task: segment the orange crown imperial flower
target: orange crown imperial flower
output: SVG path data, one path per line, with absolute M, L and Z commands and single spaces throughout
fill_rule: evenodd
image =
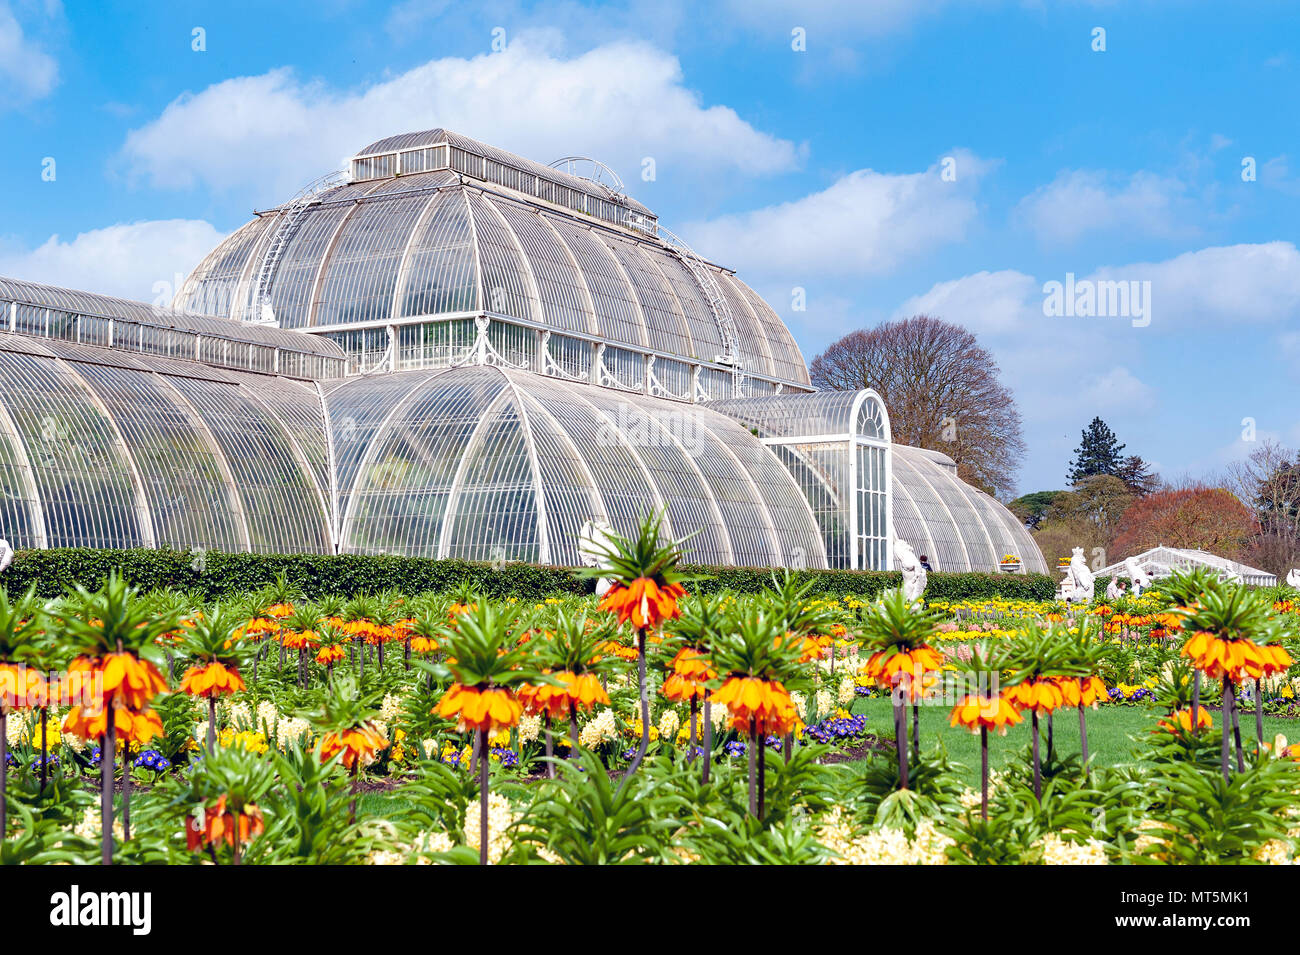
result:
M 668 665 L 672 673 L 688 680 L 705 681 L 716 678 L 716 673 L 709 663 L 708 659 L 697 649 L 690 647 L 683 647 L 675 655 Z
M 599 643 L 599 648 L 602 653 L 610 655 L 626 661 L 635 661 L 638 656 L 638 651 L 636 647 L 610 640 Z
M 318 634 L 311 630 L 302 631 L 283 629 L 281 638 L 284 646 L 289 649 L 295 649 L 299 650 L 318 645 L 320 641 Z
M 778 636 L 775 641 L 779 645 L 783 640 L 795 641 L 800 650 L 800 654 L 796 662 L 805 663 L 823 658 L 823 647 L 829 645 L 830 637 L 825 638 L 825 644 L 818 638 L 814 636 L 801 636 L 787 632 L 784 638 Z
M 225 665 L 217 661 L 213 661 L 202 667 L 197 666 L 189 668 L 183 676 L 180 690 L 193 696 L 208 698 L 242 691 L 247 687 L 236 669 Z
M 799 722 L 797 713 L 789 694 L 779 681 L 743 676 L 730 676 L 710 698 L 711 703 L 726 704 L 732 716 L 732 726 L 739 732 L 749 732 L 751 720 L 755 721 L 758 734 L 782 735 L 793 730 Z
M 99 668 L 102 673 L 102 687 L 105 700 L 120 701 L 128 708 L 138 711 L 144 709 L 154 696 L 168 689 L 165 679 L 152 663 L 125 652 L 113 652 L 104 656 Z
M 557 675 L 564 684 L 569 700 L 576 709 L 591 711 L 597 704 L 610 705 L 610 700 L 596 675 L 592 673 L 575 674 L 567 671 Z
M 339 662 L 344 659 L 345 655 L 342 645 L 334 644 L 335 645 L 324 646 L 320 648 L 315 657 L 315 661 L 320 665 L 327 666 Z
M 164 730 L 159 715 L 151 708 L 135 711 L 116 703 L 109 707 L 101 705 L 72 707 L 64 723 L 63 730 L 84 740 L 96 739 L 106 734 L 108 725 L 108 716 L 111 711 L 114 719 L 115 734 L 119 743 L 145 744 L 155 737 L 163 735 Z
M 1294 661 L 1281 645 L 1260 645 L 1249 639 L 1226 640 L 1206 631 L 1198 631 L 1188 638 L 1181 651 L 1181 655 L 1189 659 L 1194 667 L 1200 670 L 1212 679 L 1229 679 L 1236 683 L 1246 679 L 1257 679 L 1286 671 Z
M 458 731 L 464 732 L 468 729 L 483 730 L 492 733 L 515 726 L 522 714 L 522 705 L 509 690 L 497 687 L 482 688 L 455 683 L 446 692 L 435 709 L 437 716 L 458 719 Z
M 666 699 L 676 702 L 689 702 L 693 699 L 703 700 L 709 693 L 706 682 L 716 678 L 716 671 L 709 665 L 709 661 L 696 648 L 684 647 L 678 651 L 669 665 L 670 671 L 661 688 L 661 693 Z
M 17 709 L 41 705 L 49 699 L 49 691 L 45 679 L 34 669 L 9 663 L 0 663 L 0 711 L 7 712 Z
M 950 726 L 964 728 L 975 734 L 982 729 L 992 729 L 1005 736 L 1007 727 L 1017 725 L 1023 719 L 1016 710 L 1004 696 L 991 697 L 969 694 L 955 705 L 950 714 Z
M 1158 723 L 1157 731 L 1163 730 L 1171 733 L 1175 732 L 1190 733 L 1192 729 L 1191 708 L 1184 708 L 1170 715 L 1170 719 L 1161 719 Z M 1212 719 L 1204 707 L 1198 708 L 1196 725 L 1197 729 L 1211 729 L 1213 725 Z
M 328 733 L 321 738 L 320 745 L 321 760 L 327 760 L 342 752 L 342 763 L 346 769 L 351 770 L 359 763 L 364 766 L 372 761 L 375 753 L 387 747 L 389 740 L 372 725 L 365 724 L 337 732 Z
M 693 699 L 703 700 L 709 693 L 707 686 L 704 682 L 688 679 L 677 673 L 671 673 L 665 679 L 660 690 L 662 696 L 670 701 L 688 703 Z
M 517 692 L 517 699 L 523 710 L 532 715 L 543 716 L 553 719 L 562 719 L 568 716 L 569 693 L 566 687 L 545 683 L 521 685 Z
M 922 645 L 911 650 L 900 650 L 896 652 L 880 651 L 873 654 L 862 668 L 861 672 L 883 686 L 896 687 L 905 682 L 909 697 L 915 700 L 920 698 L 928 688 L 937 682 L 937 677 L 932 675 L 943 669 L 945 662 L 942 653 L 926 645 Z
M 1005 691 L 1004 695 L 1009 702 L 1020 710 L 1029 710 L 1041 715 L 1049 714 L 1066 704 L 1060 687 L 1053 678 L 1036 678 L 1019 684 Z
M 237 834 L 241 844 L 251 841 L 252 837 L 265 831 L 262 811 L 255 805 L 248 805 L 238 815 L 226 809 L 226 796 L 222 795 L 211 809 L 206 810 L 201 819 L 193 815 L 186 817 L 187 846 L 190 851 L 198 851 L 207 846 L 224 842 L 233 846 Z
M 638 577 L 626 585 L 615 582 L 597 609 L 614 612 L 620 623 L 631 622 L 635 628 L 657 628 L 667 620 L 681 617 L 677 602 L 688 594 L 679 583 L 658 584 L 650 577 Z
M 1100 702 L 1109 698 L 1104 682 L 1098 677 L 1094 675 L 1080 678 L 1068 677 L 1054 677 L 1053 681 L 1061 693 L 1064 706 L 1086 706 L 1097 707 Z

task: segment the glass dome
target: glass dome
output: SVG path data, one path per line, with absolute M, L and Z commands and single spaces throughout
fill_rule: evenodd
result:
M 176 297 L 175 307 L 255 322 L 267 311 L 282 328 L 327 332 L 489 315 L 528 328 L 544 329 L 645 354 L 715 364 L 734 346 L 745 374 L 808 390 L 807 368 L 792 335 L 768 304 L 735 275 L 662 238 L 655 217 L 645 207 L 600 185 L 441 129 L 375 143 L 352 161 L 350 178 L 263 213 L 230 236 L 194 270 Z

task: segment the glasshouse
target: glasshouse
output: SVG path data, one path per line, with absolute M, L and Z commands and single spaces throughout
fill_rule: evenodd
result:
M 1023 526 L 998 501 L 963 482 L 945 454 L 892 444 L 887 410 L 875 392 L 816 392 L 794 338 L 774 311 L 732 272 L 696 255 L 597 162 L 572 158 L 545 166 L 446 130 L 392 136 L 360 151 L 345 172 L 322 178 L 280 207 L 259 213 L 198 264 L 169 309 L 18 281 L 0 280 L 0 378 L 0 534 L 18 548 L 139 546 L 271 552 L 366 553 L 577 564 L 579 530 L 590 520 L 630 534 L 647 510 L 658 511 L 691 560 L 707 564 L 888 569 L 896 536 L 941 570 L 994 570 L 1008 553 L 1027 571 L 1045 572 L 1043 557 Z
M 1198 549 L 1177 548 L 1160 545 L 1096 571 L 1098 577 L 1126 576 L 1130 574 L 1133 564 L 1156 580 L 1166 578 L 1175 573 L 1205 570 L 1213 572 L 1221 579 L 1254 586 L 1269 587 L 1277 586 L 1278 579 L 1276 575 L 1254 567 Z

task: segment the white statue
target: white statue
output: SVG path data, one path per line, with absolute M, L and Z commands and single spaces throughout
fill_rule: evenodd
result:
M 1083 547 L 1074 547 L 1067 574 L 1062 583 L 1062 598 L 1068 603 L 1089 603 L 1094 597 L 1094 576 L 1085 561 Z
M 896 568 L 903 573 L 903 592 L 909 603 L 914 603 L 920 599 L 926 587 L 927 575 L 913 549 L 903 539 L 895 539 L 893 546 L 893 555 Z
M 1139 596 L 1143 590 L 1150 587 L 1153 579 L 1147 571 L 1137 563 L 1136 558 L 1129 557 L 1124 560 L 1124 566 L 1128 573 L 1132 582 L 1131 590 L 1134 597 Z
M 584 567 L 603 567 L 614 548 L 612 540 L 615 533 L 611 525 L 606 520 L 594 519 L 585 522 L 580 530 L 578 537 L 579 556 Z M 595 595 L 603 597 L 612 585 L 612 578 L 603 577 L 596 580 Z
M 1286 582 L 1290 587 L 1300 590 L 1300 569 L 1292 569 L 1287 575 Z
M 0 539 L 0 573 L 7 569 L 13 561 L 14 551 L 8 541 L 4 539 Z
M 1106 600 L 1111 603 L 1121 599 L 1123 595 L 1123 591 L 1119 584 L 1119 578 L 1116 574 L 1109 581 L 1105 592 Z

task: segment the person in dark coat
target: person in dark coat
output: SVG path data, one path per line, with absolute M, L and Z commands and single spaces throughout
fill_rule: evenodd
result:
M 933 572 L 933 568 L 928 561 L 927 555 L 923 554 L 919 556 L 920 567 L 928 573 Z

